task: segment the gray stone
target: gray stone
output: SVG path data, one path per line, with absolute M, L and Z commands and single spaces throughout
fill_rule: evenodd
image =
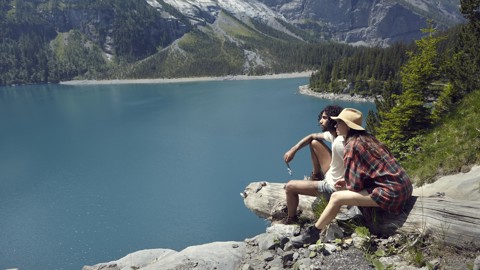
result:
M 249 264 L 245 264 L 239 269 L 242 270 L 254 270 L 254 268 Z
M 337 246 L 332 244 L 328 244 L 328 243 L 324 245 L 323 252 L 324 250 L 323 254 L 328 255 L 332 254 L 333 252 L 337 251 Z
M 337 220 L 345 221 L 361 217 L 362 215 L 361 211 L 360 211 L 359 207 L 355 206 L 349 206 L 345 212 L 338 213 L 336 217 Z
M 279 269 L 283 269 L 283 262 L 281 257 L 276 256 L 270 263 L 269 261 L 269 265 L 271 268 L 269 269 L 275 269 L 273 268 Z
M 429 261 L 427 265 L 428 265 L 429 270 L 435 270 L 439 268 L 440 264 L 440 260 L 437 258 L 434 259 Z
M 267 261 L 268 262 L 273 260 L 274 259 L 274 255 L 270 252 L 267 251 L 262 254 L 263 260 Z
M 300 229 L 299 225 L 292 225 L 276 224 L 272 224 L 271 226 L 266 229 L 266 233 L 269 234 L 274 234 L 279 236 L 280 237 L 289 237 L 295 235 L 299 233 Z
M 133 268 L 142 269 L 150 264 L 163 259 L 177 254 L 178 252 L 173 250 L 167 249 L 150 249 L 146 250 L 142 250 L 129 254 L 122 258 L 118 260 L 105 263 L 100 263 L 93 266 L 85 266 L 81 269 L 86 270 L 100 270 L 98 269 L 107 270 L 118 270 L 128 268 Z
M 262 250 L 272 250 L 276 248 L 276 247 L 280 245 L 280 240 L 279 240 L 277 235 L 273 234 L 270 234 L 266 233 L 268 234 L 263 234 L 259 237 L 256 239 L 259 247 Z
M 298 260 L 294 265 L 294 269 L 303 270 L 309 270 L 311 264 L 311 260 L 307 258 L 305 258 Z
M 294 254 L 296 254 L 292 251 L 287 251 L 289 252 L 284 252 L 283 256 L 282 254 L 282 260 L 284 266 L 288 261 L 293 261 L 294 259 Z
M 283 250 L 286 251 L 290 251 L 295 249 L 295 248 L 292 244 L 291 242 L 287 242 L 284 246 Z
M 363 249 L 364 249 L 369 245 L 370 241 L 370 239 L 366 237 L 362 237 L 358 236 L 354 233 L 353 235 L 352 233 L 352 239 L 354 247 L 355 247 L 362 250 Z
M 478 256 L 477 256 L 474 262 L 473 270 L 480 270 L 480 255 Z
M 343 230 L 335 223 L 333 223 L 329 225 L 326 230 L 325 239 L 326 242 L 331 242 L 338 238 L 342 238 L 344 237 Z
M 255 241 L 256 241 L 261 250 L 272 250 L 278 247 L 284 247 L 287 242 L 289 241 L 288 238 L 299 232 L 300 229 L 298 225 L 292 225 L 274 224 L 266 229 L 266 233 L 259 235 L 255 237 Z
M 121 270 L 132 269 L 149 270 L 160 269 L 164 270 L 185 269 L 195 268 L 196 270 L 225 269 L 236 269 L 240 267 L 242 259 L 246 255 L 245 242 L 234 242 L 215 242 L 202 245 L 194 246 L 189 247 L 179 252 L 167 249 L 158 249 L 144 250 L 132 253 L 116 261 L 106 263 L 102 263 L 92 266 L 84 266 L 82 270 Z

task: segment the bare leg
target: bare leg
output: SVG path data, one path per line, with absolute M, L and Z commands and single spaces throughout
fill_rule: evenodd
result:
M 299 202 L 299 195 L 319 196 L 317 188 L 318 183 L 315 181 L 293 180 L 290 180 L 285 187 L 287 205 L 288 213 L 288 217 L 295 217 L 297 214 L 297 209 Z
M 319 218 L 315 224 L 315 227 L 321 230 L 333 220 L 336 216 L 340 209 L 342 205 L 349 205 L 369 207 L 379 207 L 377 203 L 370 197 L 368 193 L 364 190 L 360 192 L 355 192 L 347 190 L 343 190 L 341 191 L 337 191 L 332 194 L 329 202 Z
M 312 140 L 312 141 L 309 146 L 310 148 L 311 157 L 313 170 L 312 172 L 314 175 L 320 173 L 321 171 L 324 175 L 326 173 L 330 166 L 332 156 L 330 148 L 323 142 L 322 141 Z

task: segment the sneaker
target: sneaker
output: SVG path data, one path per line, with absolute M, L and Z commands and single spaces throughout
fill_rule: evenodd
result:
M 320 236 L 320 230 L 316 228 L 316 227 L 312 225 L 313 226 L 308 227 L 301 235 L 294 237 L 291 238 L 290 241 L 295 248 L 297 248 L 301 247 L 305 244 L 313 244 L 317 242 L 319 240 Z
M 284 218 L 281 221 L 282 224 L 287 225 L 298 224 L 298 218 L 297 216 L 293 217 L 288 217 L 288 216 Z

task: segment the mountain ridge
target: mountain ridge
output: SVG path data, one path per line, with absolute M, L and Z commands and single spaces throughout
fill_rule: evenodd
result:
M 303 30 L 311 30 L 314 35 L 323 35 L 323 40 L 332 40 L 349 44 L 376 46 L 384 47 L 399 41 L 411 41 L 421 37 L 421 29 L 426 25 L 425 21 L 429 19 L 436 23 L 439 28 L 445 29 L 464 21 L 459 11 L 459 1 L 445 1 L 435 2 L 427 0 L 416 1 L 410 0 L 399 0 L 337 1 L 319 0 L 315 1 L 307 0 L 286 1 L 280 0 L 252 0 L 239 2 L 226 0 L 193 0 L 189 1 L 173 0 L 164 0 L 164 2 L 176 8 L 193 21 L 202 22 L 211 22 L 211 17 L 217 17 L 219 10 L 226 10 L 240 19 L 251 18 L 260 20 L 269 26 L 280 31 L 284 30 L 279 25 L 280 20 Z M 150 0 L 147 2 L 152 5 L 156 1 Z M 201 17 L 208 13 L 210 17 Z
M 405 0 L 328 1 L 324 0 L 249 0 L 245 1 L 223 0 L 108 0 L 102 1 L 80 0 L 38 0 L 34 2 L 3 0 L 1 4 L 0 13 L 1 36 L 5 41 L 0 48 L 3 64 L 0 68 L 4 71 L 0 78 L 0 85 L 55 82 L 76 79 L 119 79 L 187 77 L 198 76 L 255 75 L 296 72 L 315 69 L 324 63 L 325 51 L 329 52 L 328 61 L 334 61 L 339 57 L 345 57 L 344 52 L 353 49 L 340 46 L 358 45 L 377 47 L 386 47 L 397 42 L 411 42 L 423 36 L 421 31 L 429 18 L 441 30 L 464 21 L 458 9 L 459 0 L 444 0 L 437 2 L 430 0 L 409 1 Z M 340 47 L 334 49 L 328 48 L 329 44 Z

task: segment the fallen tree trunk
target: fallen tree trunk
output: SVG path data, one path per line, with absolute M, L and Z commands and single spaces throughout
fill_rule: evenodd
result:
M 458 247 L 478 250 L 480 247 L 480 201 L 469 201 L 455 200 L 442 197 L 419 197 L 413 196 L 403 214 L 395 215 L 384 214 L 378 217 L 376 224 L 366 224 L 369 228 L 373 228 L 381 234 L 391 234 L 395 232 L 410 234 L 419 234 L 432 236 L 448 245 L 453 245 Z M 281 205 L 285 205 L 285 192 L 283 188 L 284 183 L 255 182 L 248 185 L 242 195 L 245 205 L 248 208 L 260 217 L 271 221 L 275 210 L 279 209 Z M 312 205 L 315 201 L 315 197 L 305 196 L 300 195 L 300 201 L 299 208 L 303 216 L 313 220 L 314 216 L 312 209 Z

